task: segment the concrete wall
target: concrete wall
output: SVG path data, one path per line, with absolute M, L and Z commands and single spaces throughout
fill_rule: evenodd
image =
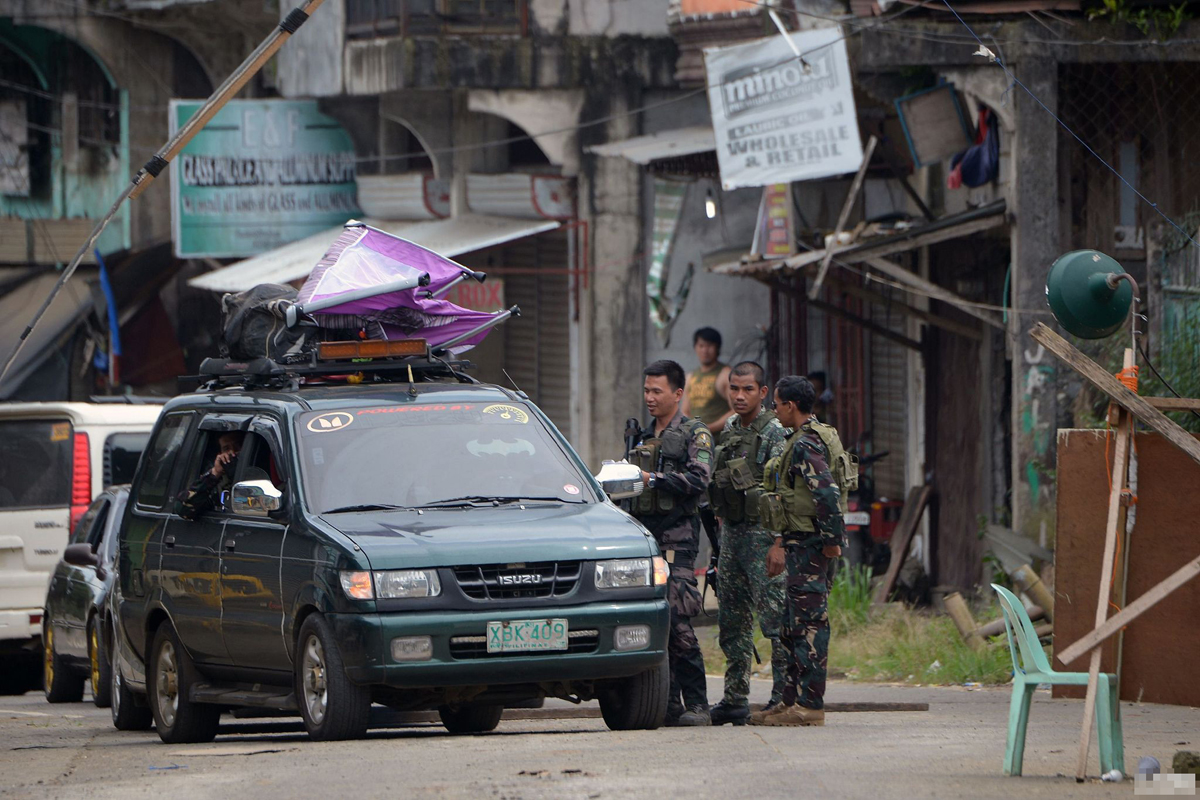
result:
M 288 97 L 324 97 L 339 94 L 343 89 L 343 51 L 345 39 L 345 0 L 324 0 L 322 5 L 285 45 L 276 56 L 277 72 L 276 86 L 282 95 Z M 282 1 L 279 5 L 280 20 L 294 8 L 294 3 Z

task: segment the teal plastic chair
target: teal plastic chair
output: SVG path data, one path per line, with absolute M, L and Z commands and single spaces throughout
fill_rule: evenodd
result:
M 997 594 L 1005 621 L 1007 636 L 1013 663 L 1013 687 L 1003 771 L 1006 776 L 1021 776 L 1027 725 L 1033 694 L 1039 684 L 1087 686 L 1088 672 L 1058 672 L 1052 669 L 1023 605 L 1014 594 L 999 585 L 991 584 Z M 1124 750 L 1116 676 L 1109 673 L 1100 673 L 1096 698 L 1096 722 L 1101 774 L 1117 769 L 1124 772 Z

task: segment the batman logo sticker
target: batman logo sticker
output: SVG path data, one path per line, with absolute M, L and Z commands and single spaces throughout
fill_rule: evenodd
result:
M 344 412 L 332 412 L 319 415 L 308 421 L 306 427 L 310 432 L 319 433 L 336 431 L 341 430 L 350 425 L 354 419 L 351 414 Z
M 517 406 L 505 404 L 496 404 L 485 407 L 483 410 L 483 414 L 494 415 L 505 421 L 514 421 L 522 424 L 526 424 L 530 421 L 527 412 Z

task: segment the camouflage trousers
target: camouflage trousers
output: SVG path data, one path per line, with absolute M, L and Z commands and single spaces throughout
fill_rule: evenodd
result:
M 718 563 L 718 605 L 719 643 L 726 659 L 723 701 L 728 705 L 747 705 L 752 658 L 754 654 L 753 615 L 757 612 L 760 630 L 771 642 L 770 656 L 773 680 L 771 701 L 781 700 L 787 673 L 787 655 L 779 639 L 785 600 L 785 577 L 768 578 L 766 571 L 766 554 L 774 540 L 774 534 L 754 525 L 722 525 L 720 553 Z
M 824 556 L 820 542 L 807 545 L 786 544 L 786 603 L 781 641 L 786 651 L 788 680 L 783 693 L 783 702 L 789 705 L 796 703 L 806 708 L 821 709 L 825 692 L 830 631 L 828 616 L 828 596 L 837 560 Z
M 680 711 L 679 700 L 682 693 L 682 706 L 707 705 L 707 693 L 705 671 L 701 649 L 690 619 L 702 611 L 702 602 L 694 572 L 695 552 L 674 551 L 668 583 L 668 602 L 670 610 L 670 629 L 668 643 L 669 664 L 671 681 L 669 698 L 671 706 Z

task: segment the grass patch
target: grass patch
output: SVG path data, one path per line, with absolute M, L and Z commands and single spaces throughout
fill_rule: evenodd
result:
M 831 675 L 843 675 L 850 680 L 920 684 L 952 685 L 973 682 L 984 684 L 1005 684 L 1011 679 L 1011 658 L 1004 638 L 996 638 L 983 653 L 977 653 L 963 642 L 951 620 L 930 610 L 914 610 L 895 602 L 881 607 L 872 607 L 869 575 L 865 571 L 842 569 L 830 591 L 829 612 L 831 631 L 829 670 Z M 718 644 L 717 626 L 697 628 L 707 671 L 711 674 L 723 674 L 726 662 Z M 756 645 L 764 663 L 752 665 L 752 676 L 770 679 L 770 642 L 756 630 Z M 976 619 L 984 621 L 1000 617 L 998 605 L 976 608 Z

